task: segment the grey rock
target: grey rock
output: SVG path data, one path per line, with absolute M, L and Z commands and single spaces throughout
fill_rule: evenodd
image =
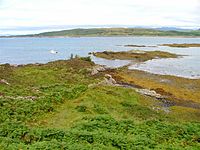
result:
M 106 70 L 106 67 L 102 66 L 97 66 L 93 67 L 93 69 L 91 71 L 91 75 L 95 75 L 98 74 L 98 73 Z
M 157 93 L 156 92 L 156 91 L 145 89 L 136 89 L 136 93 L 137 92 L 141 94 L 153 97 L 161 99 L 161 98 L 165 98 L 165 97 Z
M 105 74 L 105 79 L 104 77 L 105 83 L 105 84 L 110 85 L 115 85 L 117 83 L 115 79 L 114 80 L 110 74 Z

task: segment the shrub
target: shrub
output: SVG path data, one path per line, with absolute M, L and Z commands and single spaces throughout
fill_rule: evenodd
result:
M 92 60 L 90 56 L 86 57 L 81 57 L 80 59 L 85 61 L 92 62 Z

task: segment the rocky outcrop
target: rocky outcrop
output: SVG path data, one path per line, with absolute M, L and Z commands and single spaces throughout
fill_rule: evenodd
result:
M 105 71 L 107 68 L 103 66 L 98 65 L 94 67 L 93 67 L 91 71 L 91 75 L 95 75 L 99 73 L 100 72 Z
M 124 85 L 122 84 L 118 84 L 114 78 L 109 74 L 105 74 L 104 76 L 104 80 L 96 84 L 90 84 L 89 87 L 94 87 L 100 85 L 105 85 L 116 86 L 130 88 L 134 89 L 135 91 L 143 95 L 145 95 L 149 96 L 159 99 L 167 98 L 164 96 L 163 96 L 155 91 L 154 90 L 144 89 L 138 88 L 131 86 Z M 94 74 L 99 72 L 98 69 L 94 69 L 92 73 L 93 73 L 94 76 Z M 102 71 L 106 68 L 102 69 L 101 67 L 101 71 Z
M 136 91 L 137 92 L 143 95 L 145 95 L 153 97 L 160 99 L 165 98 L 165 97 L 160 94 L 159 94 L 155 91 L 154 90 L 142 89 L 135 89 Z
M 107 74 L 105 74 L 104 80 L 105 84 L 110 85 L 114 85 L 118 83 L 114 80 L 116 79 L 113 79 L 111 75 Z

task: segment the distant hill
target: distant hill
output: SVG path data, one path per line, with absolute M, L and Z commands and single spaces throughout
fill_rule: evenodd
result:
M 182 28 L 172 27 L 162 27 L 158 28 L 154 28 L 154 29 L 164 31 L 189 31 L 189 29 Z
M 79 29 L 64 30 L 60 31 L 46 32 L 38 34 L 25 35 L 15 36 L 11 36 L 14 37 L 89 37 L 108 36 L 192 36 L 196 37 L 199 36 L 200 38 L 200 31 L 198 30 L 183 30 L 179 31 L 175 30 L 171 30 L 153 29 L 135 28 L 100 28 L 82 29 L 81 28 Z

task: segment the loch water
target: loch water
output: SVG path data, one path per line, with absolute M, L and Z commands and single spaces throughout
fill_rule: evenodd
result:
M 200 47 L 192 48 L 175 48 L 163 46 L 158 46 L 161 44 L 184 43 L 200 43 L 200 38 L 183 38 L 161 37 L 82 37 L 78 38 L 72 37 L 73 38 L 68 37 L 66 38 L 0 38 L 0 64 L 10 63 L 11 64 L 18 64 L 41 63 L 45 63 L 51 61 L 63 59 L 69 59 L 71 55 L 88 56 L 88 52 L 93 52 L 109 50 L 116 51 L 126 51 L 134 49 L 139 50 L 148 50 L 146 51 L 159 50 L 179 54 L 184 56 L 180 58 L 160 59 L 156 59 L 148 61 L 143 63 L 130 65 L 129 69 L 137 69 L 147 71 L 152 73 L 168 75 L 174 75 L 189 78 L 200 78 Z M 107 60 L 99 58 L 92 57 L 93 61 L 98 64 L 106 65 L 110 67 L 119 67 L 130 63 L 130 61 L 123 60 Z M 148 47 L 124 47 L 124 45 L 130 45 L 144 45 Z

